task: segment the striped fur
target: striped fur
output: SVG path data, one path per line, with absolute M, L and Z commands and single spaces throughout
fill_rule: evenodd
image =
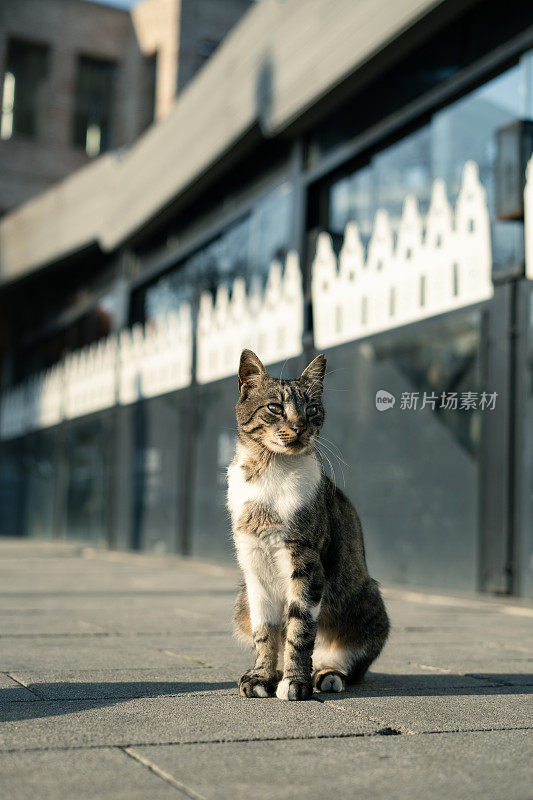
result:
M 243 697 L 277 696 L 288 700 L 309 699 L 314 687 L 321 691 L 343 691 L 346 682 L 359 682 L 382 648 L 388 635 L 389 622 L 377 584 L 368 576 L 360 520 L 350 501 L 325 476 L 315 447 L 325 418 L 322 402 L 322 383 L 325 372 L 325 358 L 319 355 L 297 380 L 273 380 L 255 354 L 243 350 L 239 372 L 240 395 L 236 410 L 239 434 L 235 457 L 228 470 L 228 501 L 237 556 L 245 581 L 237 599 L 235 619 L 237 633 L 256 648 L 256 664 L 238 682 Z M 277 669 L 280 654 L 283 667 L 282 676 Z

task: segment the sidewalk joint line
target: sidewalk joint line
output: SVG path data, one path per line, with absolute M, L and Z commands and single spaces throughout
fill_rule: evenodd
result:
M 30 638 L 43 639 L 57 638 L 74 639 L 107 638 L 111 637 L 122 638 L 134 638 L 166 636 L 193 636 L 198 635 L 197 631 L 179 631 L 175 630 L 151 631 L 111 631 L 46 633 L 41 632 L 31 633 L 0 633 L 0 639 L 26 639 Z M 228 631 L 224 630 L 217 630 L 215 631 L 208 631 L 201 635 L 209 636 L 230 635 Z
M 389 724 L 386 720 L 369 716 L 360 711 L 347 708 L 339 704 L 326 699 L 321 698 L 320 701 L 324 706 L 339 712 L 360 718 L 362 720 L 367 721 L 385 728 L 389 727 Z M 405 735 L 413 735 L 415 732 L 397 725 L 396 730 Z
M 115 744 L 111 743 L 50 747 L 8 748 L 0 749 L 0 754 L 27 752 L 68 751 L 140 747 L 163 747 L 196 745 L 253 743 L 254 742 L 293 741 L 310 741 L 326 739 L 363 738 L 372 738 L 383 735 L 377 730 L 370 733 L 354 732 L 330 734 L 313 734 L 306 736 L 269 737 L 251 738 L 228 738 L 182 741 L 137 742 L 126 744 Z M 510 731 L 526 731 L 533 730 L 533 726 L 513 726 L 498 728 L 451 729 L 428 731 L 421 731 L 413 732 L 413 735 L 419 736 L 441 734 L 472 733 L 494 733 Z
M 173 776 L 148 759 L 137 752 L 130 746 L 126 747 L 122 746 L 118 748 L 127 756 L 148 769 L 151 772 L 168 784 L 193 800 L 207 800 L 205 796 L 188 787 Z
M 45 699 L 39 692 L 32 689 L 22 680 L 14 676 L 10 671 L 4 674 L 6 674 L 14 681 L 21 686 L 31 693 L 40 700 L 44 701 Z M 27 702 L 35 702 L 33 701 L 24 701 Z
M 43 703 L 58 703 L 75 702 L 84 703 L 88 702 L 95 703 L 106 702 L 110 700 L 130 700 L 149 699 L 156 700 L 162 697 L 166 698 L 199 697 L 207 697 L 213 695 L 213 691 L 189 691 L 185 693 L 162 694 L 152 695 L 143 694 L 133 695 L 111 695 L 88 697 L 47 697 L 39 695 L 27 686 L 19 681 L 16 681 L 29 691 L 35 694 Z M 227 689 L 225 690 L 215 690 L 219 692 L 229 692 L 227 694 L 217 696 L 238 696 L 238 691 Z M 7 701 L 14 704 L 34 702 L 26 699 L 20 699 L 16 700 Z M 4 673 L 11 677 L 8 673 Z

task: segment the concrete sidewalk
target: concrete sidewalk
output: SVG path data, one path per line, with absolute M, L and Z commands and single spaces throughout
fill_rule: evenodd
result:
M 516 602 L 439 596 L 389 588 L 385 593 L 394 629 L 389 644 L 363 685 L 338 696 L 316 695 L 316 701 L 287 703 L 274 699 L 243 700 L 238 694 L 235 681 L 251 663 L 251 656 L 232 640 L 230 619 L 238 573 L 231 569 L 173 559 L 85 551 L 80 547 L 0 539 L 0 796 L 5 800 L 47 799 L 152 800 L 176 797 L 230 799 L 311 798 L 319 800 L 365 798 L 470 798 L 511 800 L 533 798 L 532 742 L 533 608 Z

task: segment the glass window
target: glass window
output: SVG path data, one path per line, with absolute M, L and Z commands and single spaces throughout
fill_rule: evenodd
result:
M 111 146 L 111 121 L 114 81 L 116 66 L 113 62 L 86 57 L 79 57 L 76 86 L 73 140 L 75 144 L 84 148 L 89 156 L 94 157 Z
M 198 52 L 203 62 L 207 61 L 213 54 L 217 48 L 220 42 L 210 39 L 201 39 L 198 43 Z
M 533 281 L 527 281 L 521 286 L 523 315 L 523 360 L 521 364 L 523 384 L 522 409 L 523 417 L 520 423 L 523 438 L 520 444 L 516 476 L 519 487 L 519 502 L 517 520 L 520 531 L 518 542 L 520 552 L 518 557 L 519 571 L 518 581 L 521 595 L 533 598 L 533 374 L 525 365 L 533 365 Z
M 470 66 L 496 51 L 503 43 L 523 34 L 525 28 L 526 4 L 523 0 L 507 0 L 504 15 L 498 3 L 484 3 L 482 12 L 474 5 L 469 11 L 465 8 L 461 15 L 424 41 L 399 62 L 393 62 L 389 70 L 377 81 L 365 85 L 345 102 L 331 112 L 319 123 L 310 136 L 308 154 L 309 164 L 313 165 L 348 141 L 365 134 L 375 125 L 388 118 L 392 123 L 392 115 L 413 103 L 417 103 L 437 87 L 441 88 L 447 83 L 453 92 L 452 79 Z
M 424 395 L 438 398 L 434 408 L 428 406 L 435 418 L 455 444 L 473 457 L 477 457 L 480 441 L 481 412 L 477 406 L 467 412 L 460 409 L 461 399 L 466 392 L 481 393 L 485 388 L 480 383 L 479 343 L 480 339 L 480 315 L 478 310 L 456 313 L 447 319 L 425 326 L 423 336 L 417 331 L 398 331 L 378 337 L 368 348 L 372 348 L 377 361 L 385 362 L 389 359 L 393 362 L 395 371 L 410 392 L 418 393 L 421 406 Z
M 143 107 L 142 112 L 143 116 L 142 129 L 147 127 L 155 120 L 156 98 L 157 75 L 158 54 L 156 50 L 152 55 L 148 56 L 144 59 L 143 86 Z
M 363 241 L 367 243 L 372 231 L 373 218 L 378 208 L 387 209 L 394 230 L 398 228 L 405 196 L 411 192 L 417 197 L 421 214 L 426 213 L 429 207 L 432 184 L 437 177 L 445 180 L 450 202 L 455 203 L 459 192 L 463 168 L 466 161 L 473 160 L 478 164 L 480 179 L 485 189 L 491 218 L 493 261 L 495 269 L 502 268 L 515 264 L 523 258 L 523 226 L 521 222 L 500 221 L 496 220 L 496 188 L 495 184 L 497 148 L 496 133 L 499 128 L 519 117 L 523 111 L 523 69 L 518 65 L 435 114 L 428 124 L 372 157 L 368 164 L 331 186 L 329 196 L 329 227 L 333 233 L 341 234 L 348 220 L 356 220 L 360 225 Z
M 101 543 L 107 541 L 110 509 L 110 476 L 112 465 L 112 437 L 113 412 L 109 410 L 86 417 L 69 421 L 66 425 L 66 435 L 65 448 L 67 483 L 65 500 L 67 505 L 64 510 L 66 517 L 65 534 L 68 539 L 93 541 Z
M 18 134 L 34 137 L 41 135 L 44 114 L 46 85 L 48 68 L 48 48 L 40 45 L 11 39 L 8 44 L 6 67 L 3 83 L 2 102 L 2 113 L 0 127 L 0 137 L 6 140 Z
M 292 191 L 290 182 L 284 182 L 259 200 L 249 215 L 226 230 L 221 235 L 199 250 L 176 269 L 160 279 L 148 288 L 145 295 L 144 312 L 146 319 L 153 319 L 166 314 L 172 309 L 176 309 L 184 301 L 193 301 L 198 291 L 207 290 L 214 292 L 220 283 L 226 283 L 229 287 L 235 278 L 244 277 L 249 285 L 255 281 L 266 282 L 270 264 L 275 259 L 284 260 L 289 245 L 292 221 Z
M 291 183 L 285 182 L 274 189 L 257 202 L 250 219 L 249 258 L 249 271 L 266 277 L 272 259 L 284 258 L 290 241 L 292 221 L 292 207 L 293 199 Z
M 374 575 L 381 580 L 473 590 L 477 581 L 477 532 L 480 467 L 480 429 L 483 417 L 497 412 L 479 409 L 480 392 L 494 388 L 483 384 L 480 342 L 483 316 L 478 309 L 454 312 L 445 318 L 432 319 L 410 329 L 404 328 L 361 342 L 353 342 L 328 350 L 327 419 L 319 447 L 332 463 L 333 471 L 324 457 L 328 471 L 335 476 L 337 483 L 354 501 L 363 521 L 368 562 Z M 397 402 L 384 413 L 376 407 L 376 395 L 380 389 L 391 393 Z M 461 408 L 466 392 L 473 392 L 479 401 L 476 409 Z M 401 408 L 404 394 L 414 398 L 414 404 Z

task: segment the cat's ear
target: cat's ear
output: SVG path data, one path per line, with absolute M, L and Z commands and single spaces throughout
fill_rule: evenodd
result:
M 249 385 L 254 383 L 259 377 L 266 373 L 266 371 L 262 363 L 255 353 L 248 349 L 244 349 L 241 354 L 238 375 L 238 387 L 240 392 L 243 393 Z
M 310 363 L 302 373 L 300 377 L 300 381 L 311 387 L 319 387 L 321 392 L 326 369 L 326 359 L 324 355 L 320 354 Z

